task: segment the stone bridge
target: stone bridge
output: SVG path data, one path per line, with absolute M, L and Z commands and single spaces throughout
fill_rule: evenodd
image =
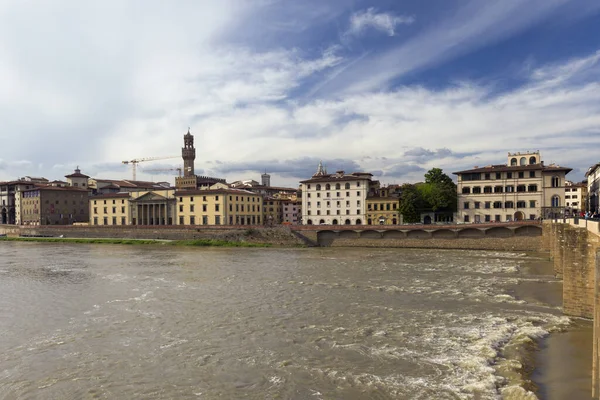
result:
M 455 239 L 502 238 L 511 238 L 517 236 L 542 236 L 542 223 L 538 221 L 519 221 L 517 222 L 469 224 L 427 225 L 416 224 L 412 225 L 311 225 L 291 226 L 292 230 L 321 245 L 331 245 L 333 241 L 344 239 L 401 239 Z

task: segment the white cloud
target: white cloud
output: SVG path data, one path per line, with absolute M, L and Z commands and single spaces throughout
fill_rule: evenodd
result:
M 366 10 L 353 13 L 350 18 L 350 26 L 346 32 L 346 35 L 356 36 L 362 34 L 366 29 L 371 28 L 383 32 L 390 36 L 394 36 L 397 25 L 411 25 L 415 20 L 415 18 L 411 16 L 403 16 L 395 15 L 392 13 L 378 13 L 375 8 L 369 8 Z

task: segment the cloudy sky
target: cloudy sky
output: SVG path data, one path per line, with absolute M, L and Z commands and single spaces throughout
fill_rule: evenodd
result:
M 0 181 L 30 175 L 59 179 L 79 165 L 84 173 L 98 178 L 131 179 L 131 169 L 120 161 L 146 157 L 179 156 L 188 126 L 196 137 L 196 172 L 234 180 L 260 178 L 260 172 L 269 171 L 273 185 L 294 187 L 313 173 L 321 159 L 328 170 L 369 171 L 384 183 L 419 182 L 428 168 L 439 167 L 448 173 L 477 165 L 506 162 L 507 151 L 541 151 L 543 160 L 574 168 L 569 178 L 581 181 L 588 166 L 600 161 L 600 2 L 596 0 L 384 0 L 372 1 L 350 0 L 106 0 L 99 2 L 72 0 L 0 0 Z M 139 163 L 137 179 L 174 180 L 175 171 L 154 172 L 146 170 L 181 167 L 181 158 Z

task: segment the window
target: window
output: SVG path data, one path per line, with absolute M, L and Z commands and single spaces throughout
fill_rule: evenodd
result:
M 471 191 L 470 187 L 463 187 L 462 190 L 462 194 L 470 194 L 471 192 Z
M 493 208 L 497 209 L 502 208 L 502 202 L 498 201 L 495 201 L 493 204 Z
M 475 209 L 479 209 L 480 207 L 480 202 L 474 202 L 474 205 Z
M 321 190 L 321 185 L 319 184 L 316 185 L 316 190 L 319 191 Z
M 125 213 L 125 208 L 123 205 L 121 208 L 121 213 Z
M 317 192 L 317 197 L 320 198 L 321 197 L 319 192 L 318 194 Z
M 513 201 L 509 201 L 505 202 L 505 207 L 506 209 L 513 208 L 514 208 L 514 204 Z
M 494 189 L 494 193 L 502 193 L 503 191 L 503 187 L 501 186 L 495 186 Z
M 97 209 L 95 206 L 93 209 L 93 213 L 96 214 L 97 214 Z
M 560 205 L 560 200 L 559 196 L 556 195 L 552 197 L 551 202 L 551 206 L 554 207 L 559 207 Z
M 112 225 L 117 225 L 117 217 L 112 217 Z
M 103 211 L 106 215 L 107 211 L 107 207 L 104 207 L 103 210 Z
M 194 205 L 192 205 L 194 204 L 190 205 L 190 212 L 194 212 Z M 191 224 L 193 224 L 192 222 Z
M 532 165 L 536 164 L 536 158 L 533 156 L 531 156 L 529 160 L 529 164 Z
M 185 217 L 181 216 L 179 218 L 179 223 L 180 225 L 184 225 L 184 218 Z
M 552 179 L 551 186 L 554 187 L 559 187 L 560 185 L 560 180 L 558 176 L 553 176 Z
M 535 208 L 536 204 L 535 206 L 536 203 L 535 200 L 530 200 L 529 203 L 529 207 L 531 208 Z
M 350 201 L 347 200 L 346 203 L 346 207 L 350 207 Z
M 469 217 L 469 215 L 465 215 L 464 218 L 464 222 L 470 222 Z
M 179 202 L 183 202 L 183 198 L 181 197 L 179 197 Z
M 360 196 L 360 192 L 358 191 L 357 190 L 356 194 L 359 198 Z
M 496 172 L 495 177 L 496 175 L 496 179 L 501 179 L 501 174 L 500 172 Z
M 514 186 L 512 185 L 507 185 L 505 188 L 505 192 L 510 193 L 514 192 Z
M 309 183 L 307 186 L 307 189 L 311 189 L 311 185 Z
M 350 196 L 350 192 L 346 192 L 346 197 L 349 197 Z
M 345 184 L 345 189 L 348 189 L 346 190 L 350 189 L 350 184 L 348 183 Z
M 535 214 L 530 214 L 529 217 L 530 220 L 535 220 Z
M 346 210 L 346 215 L 350 215 L 350 210 Z
M 317 210 L 317 215 L 320 215 L 320 210 Z
M 202 217 L 202 224 L 204 225 L 208 225 L 208 216 L 204 215 Z
M 221 223 L 221 219 L 220 215 L 216 215 L 215 218 L 215 225 L 220 225 Z
M 531 178 L 535 178 L 535 171 L 530 171 L 529 173 L 529 177 Z
M 216 212 L 220 211 L 220 206 L 219 208 L 220 205 L 219 204 L 215 204 L 215 210 Z
M 190 223 L 191 225 L 195 225 L 195 216 L 190 216 Z
M 495 222 L 501 222 L 501 216 L 499 215 L 495 215 Z
M 219 196 L 215 196 L 215 201 L 219 201 Z
M 116 207 L 112 207 L 112 212 L 113 214 L 116 213 Z
M 327 199 L 328 198 L 330 197 L 330 193 L 328 191 L 326 194 Z
M 490 186 L 485 186 L 484 189 L 484 193 L 492 193 L 492 187 Z
M 359 200 L 357 200 L 357 206 L 360 207 L 361 205 L 361 201 Z
M 517 208 L 526 208 L 526 202 L 524 201 L 517 201 Z
M 179 211 L 182 212 L 183 212 L 183 205 L 179 205 Z
M 469 202 L 464 202 L 463 207 L 465 209 L 469 209 Z
M 518 171 L 518 177 L 520 178 L 524 178 L 524 171 L 520 171 L 519 173 Z
M 530 184 L 532 185 L 528 185 L 528 192 L 537 192 L 537 185 L 535 184 Z
M 355 186 L 360 187 L 360 182 L 357 182 L 357 185 Z
M 202 211 L 205 212 L 207 211 L 207 206 L 208 205 L 204 204 L 202 206 Z
M 336 191 L 337 190 L 340 190 L 340 185 L 338 182 L 335 186 Z
M 512 158 L 510 162 L 511 167 L 512 166 L 516 166 L 517 164 L 517 160 L 516 158 Z
M 328 192 L 331 188 L 331 185 L 330 184 L 326 184 L 325 188 Z
M 479 173 L 466 173 L 461 176 L 461 180 L 463 181 L 467 181 L 480 180 L 481 178 L 481 174 Z
M 98 217 L 94 217 L 94 225 L 98 225 Z
M 512 172 L 507 172 L 507 179 L 512 179 Z
M 326 210 L 326 214 L 329 215 L 330 215 L 330 210 Z
M 526 191 L 526 186 L 524 185 L 518 185 L 517 188 L 517 192 L 521 193 Z
M 486 201 L 485 203 L 485 207 L 486 209 L 490 209 L 491 207 L 491 203 L 490 201 Z
M 485 222 L 490 222 L 491 220 L 491 216 L 488 214 L 486 214 L 485 217 Z
M 477 186 L 476 186 L 474 187 L 473 188 L 473 194 L 480 194 L 481 192 L 481 187 Z
M 319 201 L 317 201 L 317 207 L 320 207 L 321 206 L 321 202 Z
M 108 225 L 108 219 L 107 217 L 103 217 L 103 225 Z
M 484 174 L 485 180 L 490 180 L 491 178 L 490 173 L 486 173 Z
M 121 225 L 126 225 L 126 219 L 125 217 L 121 217 Z
M 203 196 L 203 201 L 207 201 L 207 200 L 206 196 Z

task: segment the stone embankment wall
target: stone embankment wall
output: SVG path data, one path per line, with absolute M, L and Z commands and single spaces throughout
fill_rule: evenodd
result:
M 592 380 L 592 399 L 600 398 L 600 271 L 600 223 L 593 221 L 567 219 L 558 221 L 548 221 L 543 225 L 542 249 L 550 251 L 554 264 L 554 270 L 557 276 L 562 277 L 563 283 L 563 311 L 566 315 L 593 319 Z
M 299 246 L 306 245 L 304 241 L 295 235 L 286 227 L 279 227 L 225 226 L 205 228 L 201 227 L 157 226 L 122 226 L 118 227 L 106 226 L 18 226 L 0 225 L 0 233 L 9 236 L 45 236 L 73 238 L 107 238 L 130 239 L 153 239 L 176 240 L 211 239 L 239 242 L 260 243 L 270 244 L 276 246 Z

